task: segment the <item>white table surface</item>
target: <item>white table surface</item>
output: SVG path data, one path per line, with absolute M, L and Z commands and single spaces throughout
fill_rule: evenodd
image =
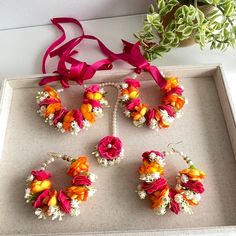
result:
M 43 26 L 29 27 L 7 30 L 0 30 L 0 80 L 2 80 L 6 77 L 21 77 L 25 75 L 36 74 L 41 73 L 41 60 L 45 50 L 50 43 L 60 34 L 52 25 L 45 25 Z M 156 60 L 152 63 L 158 66 L 173 65 L 187 65 L 210 64 L 222 64 L 225 71 L 226 77 L 231 89 L 231 94 L 234 102 L 234 106 L 236 106 L 236 50 L 230 49 L 225 52 L 211 51 L 207 48 L 202 51 L 197 44 L 190 47 L 174 49 L 162 58 Z M 87 34 L 92 34 L 100 38 L 108 47 L 117 52 L 121 50 L 121 43 L 120 38 L 135 42 L 135 39 L 132 34 L 141 28 L 144 17 L 144 15 L 135 15 L 133 16 L 108 18 L 96 20 L 84 21 L 82 23 Z M 99 53 L 90 48 L 80 50 L 87 53 L 82 58 L 91 62 L 94 61 L 100 57 Z M 75 35 L 74 27 L 68 29 L 70 35 Z M 56 64 L 50 63 L 49 69 Z M 222 233 L 217 233 L 217 235 L 225 235 Z M 201 232 L 206 236 L 207 232 Z M 119 64 L 118 66 L 124 67 L 124 65 Z M 234 235 L 233 233 L 227 235 Z

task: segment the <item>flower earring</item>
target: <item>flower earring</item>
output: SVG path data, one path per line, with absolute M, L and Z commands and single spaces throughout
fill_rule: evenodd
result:
M 201 181 L 207 176 L 204 172 L 196 168 L 193 163 L 187 155 L 179 151 L 172 147 L 170 151 L 164 152 L 154 151 L 144 152 L 142 156 L 143 158 L 143 163 L 138 170 L 140 177 L 141 182 L 138 186 L 138 190 L 137 191 L 140 199 L 144 199 L 147 195 L 149 197 L 152 203 L 152 208 L 157 215 L 164 215 L 168 208 L 177 215 L 180 212 L 186 212 L 191 214 L 192 212 L 191 206 L 197 206 L 201 198 L 201 195 L 204 191 L 204 187 Z M 174 188 L 170 188 L 166 180 L 163 176 L 164 174 L 165 158 L 168 156 L 174 154 L 179 155 L 188 164 L 188 168 L 183 170 L 179 171 L 176 178 L 177 182 Z
M 88 172 L 89 168 L 87 157 L 83 156 L 77 158 L 73 158 L 69 156 L 63 154 L 57 153 L 48 153 L 49 156 L 51 156 L 49 160 L 45 161 L 42 165 L 38 170 L 33 170 L 27 178 L 28 187 L 26 189 L 24 198 L 26 199 L 26 203 L 31 203 L 35 211 L 35 215 L 40 219 L 45 219 L 50 216 L 52 220 L 58 219 L 61 220 L 64 215 L 68 214 L 72 216 L 78 216 L 80 213 L 80 204 L 85 201 L 94 194 L 96 190 L 90 186 L 97 178 L 97 176 L 93 174 Z M 57 159 L 61 159 L 71 163 L 69 168 L 66 173 L 72 177 L 72 186 L 68 187 L 65 191 L 62 190 L 58 191 L 52 188 L 51 173 L 47 172 L 46 169 L 49 164 L 53 163 Z

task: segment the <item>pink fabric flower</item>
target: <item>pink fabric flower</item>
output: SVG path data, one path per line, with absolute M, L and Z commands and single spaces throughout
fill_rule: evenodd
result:
M 63 191 L 59 191 L 57 198 L 59 205 L 60 209 L 66 213 L 70 213 L 71 209 L 71 206 L 70 201 L 68 197 Z
M 150 125 L 151 120 L 155 118 L 156 110 L 154 109 L 149 109 L 145 116 L 146 120 L 146 124 L 149 125 Z
M 174 87 L 176 88 L 172 88 L 170 92 L 167 93 L 167 95 L 175 93 L 175 94 L 182 95 L 184 91 L 184 89 L 180 87 Z
M 99 91 L 100 89 L 100 85 L 97 84 L 93 85 L 92 85 L 87 88 L 86 87 L 85 94 L 89 92 L 95 93 Z
M 39 103 L 39 106 L 49 105 L 54 103 L 58 103 L 58 101 L 53 98 L 46 98 L 46 99 Z
M 39 181 L 42 181 L 48 179 L 52 176 L 51 174 L 43 170 L 38 170 L 40 171 L 33 170 L 31 173 L 34 177 L 35 178 Z
M 92 105 L 93 109 L 95 107 L 101 108 L 102 107 L 100 102 L 96 100 L 94 100 L 84 99 L 84 103 L 83 101 L 84 104 L 88 104 L 88 103 Z
M 89 176 L 83 175 L 77 175 L 73 177 L 72 181 L 72 185 L 77 186 L 85 185 L 87 186 L 91 185 L 92 182 L 91 181 L 88 177 Z
M 174 200 L 174 196 L 178 193 L 174 190 L 172 189 L 171 188 L 169 192 L 170 202 L 170 206 L 171 206 L 170 210 L 176 214 L 178 214 L 180 211 L 179 204 Z
M 155 181 L 150 183 L 144 182 L 142 184 L 142 189 L 146 191 L 148 194 L 152 194 L 154 192 L 162 190 L 166 185 L 167 183 L 165 179 L 164 178 L 160 178 L 156 180 Z
M 126 107 L 129 111 L 133 111 L 135 108 L 135 107 L 140 105 L 140 99 L 133 99 L 133 100 L 129 102 L 126 106 Z
M 38 196 L 36 199 L 36 200 L 33 205 L 34 208 L 42 208 L 43 206 L 43 200 L 47 197 L 48 197 L 50 192 L 47 188 L 47 190 L 45 190 L 40 194 Z
M 133 86 L 131 87 L 139 88 L 140 86 L 140 82 L 138 80 L 134 79 L 127 79 L 123 81 L 129 85 L 127 86 Z
M 147 160 L 149 161 L 149 157 L 150 153 L 154 153 L 158 156 L 162 157 L 164 160 L 164 156 L 163 153 L 159 152 L 160 151 L 150 150 L 152 151 L 147 151 L 142 154 L 142 157 Z
M 80 110 L 76 109 L 78 110 L 73 110 L 75 111 L 73 115 L 75 119 L 75 120 L 80 128 L 83 128 L 83 116 Z
M 121 140 L 117 137 L 111 136 L 107 136 L 100 140 L 100 141 L 97 148 L 98 148 L 98 151 L 101 157 L 110 160 L 116 159 L 118 157 L 122 150 L 122 144 Z
M 157 107 L 161 110 L 166 110 L 169 116 L 174 117 L 175 117 L 175 112 L 172 106 L 168 105 L 161 105 Z
M 67 109 L 63 108 L 59 111 L 55 112 L 53 122 L 54 126 L 55 125 L 59 122 L 63 120 L 64 117 L 67 112 Z
M 182 183 L 182 186 L 191 190 L 195 192 L 196 193 L 200 193 L 200 194 L 204 192 L 205 190 L 203 184 L 199 181 L 194 181 L 190 180 L 186 183 Z

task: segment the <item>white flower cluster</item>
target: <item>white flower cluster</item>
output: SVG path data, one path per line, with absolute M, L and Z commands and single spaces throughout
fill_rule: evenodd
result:
M 119 156 L 112 160 L 109 160 L 101 156 L 97 148 L 97 146 L 95 146 L 95 151 L 91 153 L 96 157 L 99 164 L 104 167 L 112 166 L 116 164 L 119 164 L 122 159 L 124 158 L 124 149 L 122 148 L 120 153 Z
M 161 156 L 160 156 L 153 152 L 152 151 L 149 155 L 149 159 L 151 162 L 155 162 L 162 167 L 166 166 L 165 165 L 165 159 Z
M 170 198 L 167 196 L 166 196 L 161 199 L 162 203 L 159 207 L 155 208 L 154 209 L 154 213 L 157 215 L 164 215 L 166 212 L 166 210 L 170 203 Z
M 150 124 L 148 126 L 150 129 L 155 130 L 159 130 L 158 121 L 154 118 L 153 117 L 150 121 Z
M 168 112 L 165 110 L 160 109 L 160 114 L 161 112 L 163 122 L 166 123 L 173 123 L 173 122 L 175 118 L 171 116 L 169 116 Z
M 96 108 L 93 108 L 92 112 L 97 116 L 95 117 L 101 118 L 103 115 L 103 109 L 98 107 L 94 107 Z
M 138 120 L 133 120 L 133 124 L 137 127 L 141 127 L 145 124 L 146 120 L 147 119 L 143 116 Z
M 38 93 L 37 91 L 36 100 L 37 104 L 38 104 L 43 101 L 47 98 L 49 97 L 49 93 L 48 92 L 40 91 Z
M 31 189 L 30 188 L 26 188 L 25 191 L 24 199 L 25 198 L 26 199 L 26 203 L 28 203 L 32 202 L 34 196 L 31 192 Z
M 192 214 L 192 211 L 189 204 L 188 203 L 184 198 L 183 195 L 178 193 L 178 195 L 177 193 L 174 197 L 174 201 L 179 204 L 180 211 L 186 213 Z

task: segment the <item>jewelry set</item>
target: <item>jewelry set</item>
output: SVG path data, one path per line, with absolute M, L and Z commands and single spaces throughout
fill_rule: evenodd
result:
M 45 78 L 40 81 L 40 85 L 44 85 L 43 90 L 37 93 L 36 100 L 38 107 L 37 111 L 43 118 L 45 122 L 62 133 L 70 132 L 74 136 L 91 127 L 97 119 L 103 116 L 104 110 L 108 105 L 105 88 L 109 86 L 116 88 L 118 95 L 113 109 L 112 122 L 112 133 L 99 141 L 92 153 L 100 165 L 106 167 L 118 164 L 125 156 L 122 140 L 117 136 L 117 110 L 120 105 L 124 111 L 124 113 L 137 127 L 146 126 L 152 130 L 167 129 L 175 119 L 182 116 L 182 109 L 188 100 L 183 96 L 184 89 L 176 77 L 166 77 L 154 66 L 149 64 L 142 56 L 138 45 L 129 43 L 124 41 L 124 52 L 120 54 L 113 53 L 99 40 L 93 36 L 83 35 L 68 42 L 59 48 L 55 49 L 61 41 L 55 41 L 46 52 L 43 62 L 44 67 L 48 55 L 53 56 L 59 55 L 60 59 L 57 70 L 60 75 L 53 78 Z M 50 152 L 50 158 L 41 165 L 38 170 L 33 170 L 27 178 L 27 185 L 25 197 L 27 203 L 31 203 L 35 210 L 35 214 L 40 220 L 49 217 L 61 220 L 64 215 L 78 216 L 80 212 L 80 205 L 96 192 L 91 186 L 97 178 L 96 174 L 89 173 L 89 165 L 87 156 L 81 156 L 74 158 L 63 154 Z M 168 209 L 177 214 L 181 212 L 193 213 L 191 207 L 198 205 L 204 190 L 202 181 L 206 176 L 204 172 L 196 168 L 190 158 L 185 153 L 177 151 L 171 143 L 169 147 L 170 151 L 159 152 L 154 150 L 142 153 L 142 164 L 138 170 L 140 183 L 137 188 L 137 192 L 140 199 L 149 198 L 151 202 L 151 206 L 156 215 L 164 215 Z M 81 85 L 86 79 L 91 79 L 97 70 L 112 69 L 112 62 L 117 59 L 123 60 L 135 67 L 135 74 L 121 82 L 107 82 L 84 86 L 83 102 L 79 108 L 67 109 L 63 104 L 59 95 L 64 89 L 56 89 L 46 84 L 59 80 L 64 88 L 69 88 L 69 81 L 74 81 Z M 108 58 L 99 61 L 91 65 L 73 58 L 73 48 L 81 42 L 84 38 L 96 40 L 101 50 Z M 136 74 L 143 71 L 149 73 L 160 88 L 162 96 L 161 103 L 153 108 L 141 101 L 140 94 L 141 83 Z M 54 189 L 51 179 L 52 175 L 46 170 L 50 164 L 59 159 L 69 162 L 68 175 L 72 177 L 71 186 L 63 190 L 58 191 Z M 176 184 L 172 189 L 168 184 L 164 176 L 165 159 L 172 154 L 179 155 L 189 167 L 178 172 L 176 178 Z M 58 27 L 60 23 L 71 22 L 69 18 L 56 18 L 51 21 Z M 67 70 L 66 63 L 71 63 L 71 68 Z M 72 21 L 81 27 L 80 23 Z M 63 28 L 59 28 L 64 34 Z

